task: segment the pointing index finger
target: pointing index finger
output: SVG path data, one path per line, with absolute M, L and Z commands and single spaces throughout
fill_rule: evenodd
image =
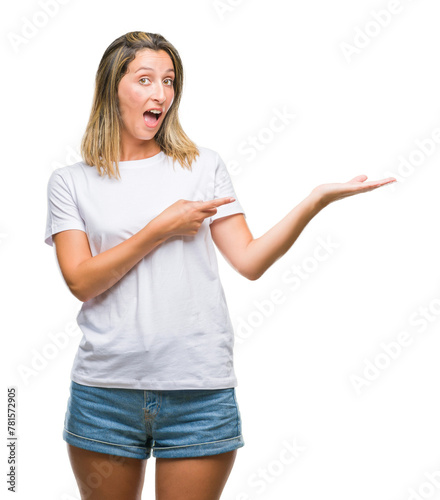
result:
M 218 198 L 211 200 L 205 202 L 207 208 L 212 207 L 217 207 L 235 201 L 235 198 L 231 197 L 225 197 L 221 198 Z

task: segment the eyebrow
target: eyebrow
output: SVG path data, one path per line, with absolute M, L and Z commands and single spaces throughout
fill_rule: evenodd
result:
M 135 73 L 136 73 L 142 70 L 149 70 L 154 71 L 154 69 L 150 67 L 141 67 L 137 69 Z M 166 70 L 165 73 L 172 72 L 174 73 L 174 69 L 172 68 L 170 68 Z

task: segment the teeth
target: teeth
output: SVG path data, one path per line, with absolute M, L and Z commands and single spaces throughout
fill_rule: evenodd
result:
M 151 109 L 153 110 L 149 110 L 149 112 L 156 114 L 160 114 L 161 112 L 162 111 Z

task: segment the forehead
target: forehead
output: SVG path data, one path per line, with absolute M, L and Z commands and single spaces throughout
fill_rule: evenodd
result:
M 173 68 L 173 64 L 171 59 L 167 52 L 163 50 L 156 51 L 149 49 L 143 49 L 138 51 L 136 55 L 134 60 L 131 61 L 128 67 L 129 71 L 136 71 L 137 68 L 143 66 L 162 68 L 166 66 L 166 68 Z

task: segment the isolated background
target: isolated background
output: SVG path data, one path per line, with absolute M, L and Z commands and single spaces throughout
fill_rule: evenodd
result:
M 218 253 L 220 272 L 236 334 L 235 361 L 245 446 L 241 448 L 222 498 L 226 500 L 266 499 L 313 500 L 335 495 L 341 500 L 440 498 L 439 316 L 440 312 L 438 215 L 440 207 L 438 142 L 424 155 L 420 145 L 440 129 L 439 8 L 437 0 L 286 2 L 282 0 L 151 1 L 20 1 L 2 6 L 2 88 L 3 130 L 0 237 L 2 326 L 2 364 L 7 370 L 1 399 L 4 430 L 2 469 L 6 475 L 6 387 L 18 387 L 18 499 L 80 499 L 62 436 L 72 364 L 81 335 L 69 335 L 81 304 L 64 285 L 52 248 L 44 244 L 47 181 L 53 169 L 79 161 L 79 146 L 89 115 L 97 66 L 106 47 L 121 34 L 136 30 L 162 33 L 178 50 L 184 63 L 185 81 L 180 116 L 185 131 L 197 144 L 217 150 L 226 163 L 254 238 L 262 235 L 280 220 L 319 183 L 347 181 L 362 173 L 375 180 L 394 175 L 400 182 L 333 203 L 311 221 L 292 248 L 255 283 L 238 275 Z M 154 458 L 148 462 L 143 499 L 154 498 Z M 361 44 L 359 30 L 375 33 L 348 59 L 341 44 Z M 409 343 L 392 359 L 384 348 L 406 333 Z M 357 392 L 352 376 L 363 377 L 369 362 L 370 380 Z M 320 251 L 321 261 L 314 256 L 322 241 L 333 241 L 334 251 Z M 302 274 L 294 291 L 285 276 L 292 276 L 296 265 Z M 278 112 L 293 116 L 284 124 L 273 120 Z M 54 338 L 68 338 L 63 348 L 54 347 Z M 373 13 L 399 11 L 382 17 L 381 27 Z M 31 37 L 28 23 L 40 23 Z M 53 16 L 41 14 L 50 2 Z M 250 137 L 257 138 L 259 147 L 250 146 Z M 283 303 L 268 304 L 276 294 Z M 26 32 L 29 39 L 16 42 Z

